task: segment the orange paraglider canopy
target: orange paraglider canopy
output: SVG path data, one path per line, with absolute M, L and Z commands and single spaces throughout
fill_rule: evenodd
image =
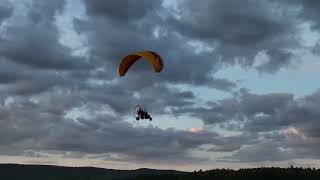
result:
M 163 65 L 162 59 L 157 53 L 150 51 L 140 51 L 138 52 L 137 52 L 130 54 L 123 58 L 119 67 L 119 74 L 120 76 L 124 76 L 130 67 L 138 60 L 142 58 L 150 62 L 152 65 L 155 72 L 161 72 Z

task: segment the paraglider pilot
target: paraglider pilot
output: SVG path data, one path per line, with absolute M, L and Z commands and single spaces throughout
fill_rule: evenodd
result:
M 146 109 L 141 108 L 141 106 L 137 105 L 136 108 L 135 117 L 136 115 L 136 120 L 139 120 L 140 118 L 143 119 L 150 119 L 148 120 L 152 121 L 152 118 L 148 113 Z

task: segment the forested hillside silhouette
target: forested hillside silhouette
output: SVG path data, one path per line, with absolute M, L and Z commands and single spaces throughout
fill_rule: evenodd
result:
M 163 175 L 168 174 L 172 175 L 177 174 L 183 174 L 187 173 L 173 170 L 161 170 L 147 169 L 143 168 L 135 170 L 120 170 L 99 168 L 89 167 L 66 167 L 46 165 L 31 165 L 9 164 L 0 164 L 0 180 L 98 180 L 119 179 L 123 179 L 135 177 L 143 175 Z
M 0 164 L 0 180 L 20 180 L 24 179 L 31 180 L 101 180 L 120 179 L 143 180 L 149 179 L 154 180 L 158 180 L 162 179 L 169 180 L 186 180 L 197 179 L 201 180 L 203 179 L 226 180 L 249 180 L 253 179 L 264 180 L 275 180 L 279 179 L 298 180 L 320 180 L 320 169 L 295 167 L 283 168 L 274 167 L 268 168 L 257 168 L 233 170 L 231 169 L 216 169 L 204 171 L 201 170 L 192 172 L 186 172 L 171 170 L 140 169 L 134 170 L 120 170 L 86 167 L 66 167 L 43 165 L 27 165 L 5 164 Z
M 164 175 L 142 176 L 131 178 L 129 179 L 140 180 L 144 180 L 148 179 L 157 180 L 163 179 L 174 180 L 194 180 L 192 179 L 201 180 L 205 180 L 209 179 L 216 180 L 320 180 L 320 169 L 310 168 L 293 168 L 295 167 L 285 168 L 272 167 L 270 168 L 255 168 L 234 170 L 230 169 L 216 169 L 204 171 L 201 170 L 190 173 L 179 175 Z

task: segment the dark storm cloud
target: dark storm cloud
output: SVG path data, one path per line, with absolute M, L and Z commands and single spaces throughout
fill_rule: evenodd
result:
M 242 149 L 240 148 L 246 145 L 251 145 L 256 144 L 259 142 L 258 138 L 259 136 L 255 133 L 247 133 L 245 132 L 239 135 L 227 136 L 222 136 L 218 138 L 216 138 L 216 141 L 211 145 L 215 145 L 212 147 L 207 149 L 207 151 L 212 152 L 232 152 Z
M 249 144 L 249 146 L 243 146 L 237 151 L 233 155 L 222 158 L 222 161 L 230 161 L 251 162 L 280 161 L 294 159 L 302 159 L 307 158 L 314 159 L 318 159 L 320 154 L 319 153 L 320 138 L 311 137 L 305 136 L 307 134 L 299 128 L 290 127 L 282 131 L 276 131 L 265 133 L 259 134 L 259 140 L 254 144 Z
M 278 71 L 283 67 L 290 64 L 291 62 L 292 57 L 294 56 L 293 53 L 288 52 L 284 50 L 275 49 L 271 49 L 266 52 L 267 56 L 271 59 L 266 63 L 265 63 L 256 67 L 259 71 L 264 72 L 270 73 L 274 73 Z
M 297 16 L 297 18 L 304 22 L 306 22 L 310 24 L 311 26 L 311 30 L 316 31 L 320 31 L 320 21 L 318 17 L 320 16 L 319 7 L 320 9 L 320 2 L 316 0 L 306 0 L 302 1 L 296 0 L 286 0 L 282 1 L 274 1 L 281 4 L 291 9 L 292 9 L 296 8 L 298 13 Z M 317 44 L 312 51 L 317 54 L 316 52 L 317 46 Z
M 0 83 L 8 83 L 13 82 L 21 78 L 25 75 L 23 67 L 20 66 L 15 63 L 9 62 L 11 61 L 7 61 L 3 59 L 0 62 Z
M 293 36 L 296 31 L 295 21 L 291 15 L 286 12 L 286 7 L 278 6 L 267 1 L 255 1 L 249 0 L 241 1 L 202 1 L 201 3 L 187 0 L 188 1 L 182 1 L 179 7 L 181 11 L 180 18 L 171 18 L 170 22 L 172 29 L 192 39 L 196 39 L 207 42 L 210 45 L 215 48 L 214 54 L 222 57 L 223 62 L 232 64 L 236 61 L 242 65 L 247 66 L 253 65 L 255 56 L 261 51 L 267 50 L 271 61 L 265 66 L 258 68 L 259 71 L 266 72 L 275 72 L 281 68 L 285 67 L 291 63 L 290 56 L 284 50 L 288 48 L 299 46 L 298 42 Z
M 319 106 L 319 91 L 300 99 L 294 99 L 296 100 L 291 99 L 283 100 L 283 104 L 278 106 L 273 109 L 276 110 L 271 113 L 267 113 L 259 117 L 256 117 L 248 121 L 245 127 L 251 130 L 263 131 L 265 130 L 269 131 L 273 129 L 278 129 L 285 128 L 289 126 L 299 127 L 304 132 L 313 136 L 317 137 L 317 133 L 313 134 L 311 133 L 319 131 L 317 126 L 313 126 L 318 123 L 317 122 L 320 116 L 320 111 L 315 107 Z
M 57 11 L 59 12 L 63 12 L 62 11 L 66 2 L 65 0 L 46 1 L 38 0 L 33 0 L 31 4 L 31 10 L 29 13 L 29 15 L 34 22 L 39 22 L 43 20 L 47 20 L 51 22 L 53 22 L 55 17 L 54 17 Z
M 108 1 L 90 0 L 83 0 L 84 3 L 86 8 L 87 13 L 94 16 L 106 16 L 119 21 L 124 21 L 129 22 L 127 21 L 133 20 L 140 19 L 147 15 L 147 13 L 153 11 L 161 5 L 161 1 L 152 1 L 144 0 L 137 2 L 133 2 L 129 0 Z
M 258 129 L 259 122 L 263 123 L 260 128 L 275 128 L 273 127 L 268 127 L 268 125 L 276 125 L 271 123 L 269 119 L 277 117 L 279 112 L 286 111 L 286 107 L 290 107 L 293 102 L 294 104 L 293 96 L 292 94 L 284 93 L 255 94 L 250 93 L 246 91 L 242 91 L 238 96 L 232 98 L 221 100 L 217 102 L 207 102 L 208 107 L 185 107 L 176 109 L 174 113 L 188 113 L 193 116 L 201 119 L 207 124 L 213 124 L 227 122 L 232 120 L 236 120 L 242 122 L 246 119 L 253 123 L 249 123 L 248 127 L 256 123 L 257 127 L 252 127 L 252 129 L 257 129 L 255 130 L 260 131 L 263 129 Z M 283 119 L 278 119 L 280 124 L 286 124 Z
M 320 30 L 320 22 L 319 18 L 318 18 L 320 14 L 319 10 L 320 6 L 320 2 L 316 0 L 306 0 L 302 1 L 296 0 L 291 1 L 285 0 L 287 1 L 281 1 L 281 2 L 290 7 L 290 5 L 292 5 L 298 8 L 300 8 L 299 15 L 299 17 L 303 19 L 311 22 L 311 25 L 312 29 L 316 30 Z
M 71 69 L 82 68 L 84 69 L 88 67 L 88 64 L 84 63 L 83 58 L 75 57 L 70 55 L 70 50 L 59 43 L 58 40 L 59 36 L 57 31 L 54 27 L 50 25 L 48 26 L 44 24 L 35 24 L 31 23 L 22 27 L 20 26 L 8 27 L 6 36 L 0 46 L 0 50 L 1 56 L 11 60 L 19 63 L 28 65 L 32 67 L 44 69 Z
M 187 154 L 188 150 L 194 149 L 204 144 L 210 143 L 213 141 L 215 134 L 213 133 L 194 134 L 189 132 L 177 130 L 163 130 L 151 127 L 145 128 L 133 128 L 129 123 L 125 123 L 118 121 L 114 121 L 110 122 L 104 122 L 107 124 L 99 124 L 99 128 L 94 134 L 87 136 L 77 130 L 74 135 L 80 135 L 79 139 L 68 139 L 61 141 L 51 143 L 53 147 L 57 147 L 61 150 L 69 150 L 80 151 L 88 153 L 102 153 L 106 152 L 132 156 L 141 160 L 149 161 L 152 160 L 165 160 L 174 159 L 179 160 L 188 159 Z M 86 132 L 91 130 L 84 127 L 82 131 Z M 95 142 L 91 140 L 95 138 Z
M 309 136 L 314 137 L 320 137 L 320 135 L 319 130 L 320 132 L 319 126 L 317 126 L 319 123 L 320 112 L 319 108 L 317 108 L 320 104 L 320 90 L 319 90 L 314 93 L 310 95 L 307 96 L 296 103 L 297 104 L 296 106 L 291 108 L 291 112 L 296 112 L 294 113 L 295 117 L 295 122 L 297 122 L 301 123 L 301 129 L 306 128 L 305 131 Z M 304 123 L 301 122 L 301 119 L 304 119 Z
M 62 12 L 65 4 L 63 0 L 49 2 L 43 1 L 35 0 L 28 3 L 27 1 L 24 5 L 26 15 L 15 14 L 9 19 L 0 36 L 0 56 L 1 62 L 0 83 L 7 84 L 0 89 L 1 95 L 18 95 L 27 96 L 41 93 L 50 90 L 55 87 L 79 87 L 83 86 L 84 82 L 88 75 L 92 74 L 94 65 L 89 64 L 84 57 L 71 55 L 71 49 L 65 46 L 60 43 L 60 33 L 58 28 L 55 23 L 56 15 Z M 79 74 L 80 70 L 82 73 L 81 77 Z
M 4 43 L 1 45 L 0 50 L 2 56 L 19 63 L 30 65 L 31 67 L 53 69 L 65 69 L 82 68 L 86 68 L 88 65 L 84 63 L 81 58 L 74 57 L 69 55 L 69 52 L 66 47 L 61 46 L 58 42 L 57 32 L 51 31 L 45 27 L 42 27 L 30 25 L 31 26 L 20 28 L 8 28 L 10 35 L 6 38 Z
M 258 144 L 249 149 L 244 149 L 237 153 L 238 159 L 246 157 L 247 160 L 257 161 L 261 160 L 283 160 L 289 158 L 319 158 L 320 146 L 319 120 L 320 116 L 319 106 L 320 104 L 320 91 L 313 92 L 314 93 L 299 99 L 292 100 L 288 103 L 284 103 L 284 105 L 277 108 L 278 110 L 274 113 L 270 114 L 264 118 L 258 119 L 252 119 L 248 121 L 244 127 L 245 130 L 253 132 L 256 131 L 270 131 L 268 132 L 278 131 L 278 133 L 274 133 L 267 135 L 263 135 L 263 137 L 272 141 L 273 155 L 268 156 L 266 153 L 265 158 L 262 154 L 258 159 L 254 159 L 255 157 L 246 156 L 247 152 L 251 149 L 255 150 L 259 149 L 263 152 L 268 152 L 262 149 Z
M 196 98 L 195 97 L 193 93 L 189 91 L 182 91 L 177 88 L 171 88 L 167 86 L 161 85 L 157 85 L 159 86 L 153 86 L 155 87 L 149 89 L 145 89 L 141 91 L 140 92 L 142 96 L 141 98 L 141 102 L 145 102 L 150 105 L 151 109 L 153 107 L 155 112 L 161 112 L 163 111 L 163 107 L 169 106 L 170 107 L 182 107 L 186 106 L 191 105 L 195 102 L 192 101 Z M 148 101 L 149 98 L 149 103 Z
M 318 42 L 314 47 L 312 50 L 312 52 L 316 55 L 320 55 L 320 42 Z
M 26 96 L 26 97 L 32 95 L 40 95 L 41 93 L 45 93 L 48 91 L 50 92 L 52 89 L 59 88 L 63 90 L 69 90 L 65 88 L 69 88 L 72 89 L 72 88 L 76 82 L 72 81 L 72 79 L 68 79 L 66 80 L 64 76 L 54 73 L 34 73 L 33 75 L 29 75 L 29 77 L 11 84 L 8 84 L 3 93 L 7 93 L 7 95 L 11 95 Z
M 232 161 L 248 162 L 252 162 L 279 161 L 288 160 L 296 157 L 295 155 L 280 148 L 281 144 L 268 140 L 270 141 L 263 142 L 243 148 L 231 156 L 230 159 Z
M 48 91 L 55 87 L 64 87 L 71 88 L 77 86 L 81 86 L 81 80 L 74 78 L 65 78 L 65 76 L 69 74 L 65 73 L 59 73 L 51 71 L 38 71 L 34 69 L 30 69 L 23 65 L 18 64 L 13 61 L 3 59 L 0 63 L 0 83 L 4 85 L 0 90 L 1 95 L 6 96 L 14 95 L 27 96 L 32 95 L 36 95 L 40 93 Z
M 275 93 L 263 94 L 259 95 L 248 93 L 244 93 L 244 94 L 240 96 L 240 102 L 241 104 L 239 105 L 240 109 L 243 113 L 244 114 L 250 116 L 255 115 L 259 113 L 269 114 L 273 114 L 275 113 L 281 108 L 285 106 L 293 100 L 293 96 L 292 94 L 284 93 Z
M 225 122 L 223 121 L 229 120 L 234 117 L 237 110 L 232 107 L 234 103 L 238 103 L 236 102 L 231 102 L 231 100 L 229 104 L 229 102 L 223 103 L 219 105 L 210 107 L 211 108 L 199 107 L 184 107 L 174 110 L 174 114 L 188 114 L 194 117 L 200 118 L 202 120 L 207 124 L 211 124 Z
M 30 15 L 26 17 L 13 18 L 6 29 L 6 33 L 2 37 L 2 42 L 0 45 L 0 52 L 2 57 L 19 63 L 28 65 L 32 67 L 44 69 L 75 69 L 80 68 L 85 69 L 89 66 L 82 58 L 71 55 L 71 50 L 66 47 L 59 42 L 59 32 L 54 23 L 54 16 L 57 11 L 61 11 L 65 1 L 56 1 L 48 3 L 42 1 L 34 0 L 31 7 L 28 12 Z M 35 20 L 35 15 L 39 18 Z
M 228 130 L 233 130 L 243 133 L 237 136 L 239 139 L 232 137 L 227 140 L 214 142 L 214 146 L 207 151 L 213 151 L 231 152 L 236 151 L 236 153 L 230 156 L 226 156 L 224 160 L 247 162 L 278 161 L 286 160 L 294 158 L 319 158 L 320 131 L 319 126 L 320 111 L 318 107 L 320 106 L 320 92 L 319 90 L 311 94 L 300 98 L 294 98 L 293 94 L 283 93 L 255 94 L 243 91 L 233 98 L 217 102 L 211 102 L 207 103 L 208 107 L 186 107 L 174 110 L 175 114 L 184 113 L 194 116 L 203 120 L 206 125 L 215 125 L 220 128 Z
M 167 86 L 162 85 L 149 87 L 141 90 L 142 91 L 135 92 L 127 88 L 121 84 L 114 84 L 111 88 L 107 86 L 102 86 L 84 87 L 81 92 L 79 96 L 83 97 L 84 101 L 94 102 L 98 104 L 106 104 L 110 105 L 113 110 L 121 116 L 123 115 L 132 114 L 133 107 L 138 104 L 144 106 L 154 114 L 164 113 L 165 107 L 183 107 L 188 106 L 193 104 L 195 98 L 193 93 L 188 91 L 182 91 L 176 88 L 171 88 Z M 136 92 L 138 96 L 133 96 Z M 96 93 L 91 93 L 94 91 Z
M 103 19 L 93 16 L 89 16 L 89 21 L 78 19 L 74 19 L 74 26 L 77 32 L 81 34 L 85 34 L 88 38 L 89 42 L 90 54 L 95 58 L 105 62 L 111 70 L 116 72 L 112 75 L 117 77 L 116 70 L 120 62 L 121 58 L 127 54 L 135 51 L 144 50 L 152 50 L 159 53 L 163 58 L 165 62 L 165 67 L 160 77 L 156 77 L 151 74 L 151 69 L 149 64 L 139 62 L 132 67 L 123 81 L 132 87 L 136 87 L 136 91 L 140 88 L 152 85 L 154 82 L 161 83 L 174 83 L 189 84 L 207 86 L 223 90 L 231 90 L 237 85 L 229 80 L 212 77 L 211 73 L 215 72 L 214 65 L 218 63 L 217 58 L 207 53 L 196 54 L 193 47 L 190 46 L 185 38 L 179 36 L 175 33 L 168 30 L 166 23 L 158 14 L 162 7 L 157 3 L 156 10 L 145 14 L 145 17 L 139 19 L 137 23 L 120 24 L 115 22 L 115 17 L 108 15 L 107 8 Z M 133 74 L 136 77 L 144 77 L 145 81 L 133 80 Z M 157 27 L 160 32 L 159 38 L 154 36 L 154 32 Z M 127 18 L 131 17 L 130 13 Z
M 178 96 L 176 97 L 181 97 L 191 99 L 195 98 L 195 95 L 190 91 L 182 91 L 184 92 L 180 92 L 176 94 Z
M 229 120 L 235 117 L 237 114 L 239 106 L 239 102 L 238 102 L 234 99 L 226 99 L 216 103 L 209 103 L 209 107 L 182 107 L 174 110 L 174 114 L 188 114 L 194 117 L 195 117 L 199 118 L 205 122 L 205 124 L 212 124 L 224 122 Z
M 182 18 L 175 20 L 176 25 L 185 26 L 189 28 L 179 28 L 179 30 L 185 30 L 186 35 L 197 38 L 217 38 L 231 44 L 254 44 L 264 38 L 271 38 L 274 34 L 281 33 L 286 29 L 282 23 L 277 21 L 275 14 L 271 14 L 270 5 L 265 1 L 260 1 L 258 2 L 250 0 L 246 0 L 241 2 L 225 1 L 205 1 L 202 3 L 191 1 L 184 1 L 179 8 L 184 10 L 182 13 Z
M 49 96 L 45 99 L 40 99 L 40 101 L 32 101 L 16 97 L 14 101 L 8 102 L 0 108 L 1 126 L 3 129 L 0 133 L 2 137 L 7 137 L 1 141 L 1 147 L 9 147 L 19 149 L 22 151 L 28 150 L 39 151 L 73 151 L 78 152 L 84 155 L 87 154 L 114 153 L 124 157 L 128 156 L 133 159 L 147 161 L 151 162 L 155 160 L 159 161 L 164 160 L 166 161 L 174 159 L 180 161 L 196 158 L 187 155 L 190 150 L 195 149 L 202 145 L 209 144 L 215 141 L 218 135 L 214 133 L 204 131 L 198 133 L 194 133 L 186 131 L 170 129 L 164 130 L 154 127 L 133 127 L 130 123 L 119 120 L 118 117 L 107 115 L 99 115 L 92 112 L 89 118 L 78 118 L 74 120 L 64 117 L 65 113 L 57 113 L 49 109 L 60 108 L 58 111 L 65 112 L 72 107 L 82 105 L 75 99 L 59 93 L 54 96 Z M 7 154 L 6 148 L 2 148 L 2 154 Z
M 1 26 L 3 22 L 6 18 L 9 18 L 12 14 L 13 8 L 7 7 L 3 7 L 3 5 L 2 7 L 0 3 L 0 27 Z

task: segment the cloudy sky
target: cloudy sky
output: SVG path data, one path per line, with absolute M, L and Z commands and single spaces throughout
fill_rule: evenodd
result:
M 0 0 L 0 163 L 49 164 L 71 166 L 92 166 L 121 169 L 150 168 L 170 168 L 183 170 L 269 166 L 287 166 L 291 165 L 320 167 L 320 44 L 320 1 L 316 0 L 200 0 L 154 0 L 111 0 Z M 139 50 L 154 50 L 164 58 L 164 70 L 160 73 L 154 73 L 146 61 L 137 62 L 124 77 L 119 78 L 118 69 L 121 58 L 127 54 Z M 133 116 L 133 110 L 136 103 L 145 106 L 153 117 L 154 121 L 136 121 Z

